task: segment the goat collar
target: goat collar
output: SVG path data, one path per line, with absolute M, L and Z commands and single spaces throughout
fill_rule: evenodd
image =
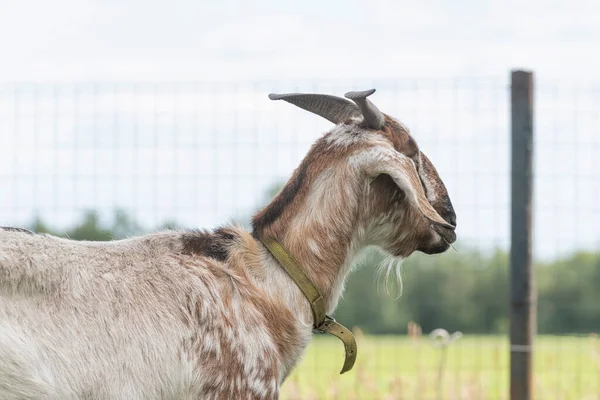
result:
M 308 300 L 311 307 L 314 319 L 313 329 L 320 333 L 328 333 L 335 336 L 343 342 L 345 349 L 345 359 L 341 374 L 351 370 L 355 362 L 357 354 L 357 346 L 355 338 L 351 331 L 337 322 L 331 317 L 326 315 L 324 299 L 316 287 L 306 275 L 295 260 L 284 248 L 281 243 L 272 238 L 260 238 L 260 240 L 297 285 Z

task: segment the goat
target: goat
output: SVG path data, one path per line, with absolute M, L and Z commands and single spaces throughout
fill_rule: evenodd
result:
M 336 126 L 317 140 L 285 186 L 268 205 L 252 217 L 252 233 L 232 224 L 211 231 L 173 230 L 109 242 L 75 241 L 13 228 L 0 229 L 0 399 L 277 399 L 280 386 L 298 362 L 313 333 L 314 316 L 311 305 L 299 287 L 261 240 L 268 237 L 277 240 L 320 294 L 325 312 L 332 313 L 338 304 L 353 260 L 363 248 L 374 244 L 395 257 L 405 258 L 417 250 L 429 254 L 444 252 L 455 239 L 456 216 L 444 185 L 434 167 L 402 124 L 378 110 L 368 98 L 375 90 L 345 94 L 352 101 L 328 95 L 312 94 L 269 95 L 272 100 L 281 99 L 332 121 Z

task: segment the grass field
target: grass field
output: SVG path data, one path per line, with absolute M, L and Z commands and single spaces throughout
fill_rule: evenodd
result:
M 508 399 L 509 365 L 508 341 L 506 337 L 496 336 L 464 336 L 448 346 L 440 384 L 440 363 L 442 359 L 442 350 L 433 346 L 428 336 L 417 337 L 397 336 L 372 337 L 364 336 L 357 332 L 359 351 L 355 369 L 343 375 L 339 375 L 343 360 L 343 345 L 334 338 L 317 336 L 312 341 L 302 362 L 283 385 L 281 398 L 285 400 L 300 399 L 411 399 L 466 399 Z M 535 347 L 534 379 L 536 399 L 585 400 L 589 399 L 600 400 L 600 339 L 592 335 L 588 337 L 558 336 L 537 336 Z

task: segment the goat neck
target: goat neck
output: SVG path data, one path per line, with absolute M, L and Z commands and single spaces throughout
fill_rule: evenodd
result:
M 274 200 L 253 218 L 255 236 L 269 236 L 279 241 L 290 255 L 292 255 L 323 296 L 327 313 L 331 313 L 336 308 L 353 259 L 365 244 L 365 213 L 360 208 L 361 196 L 365 188 L 348 162 L 348 156 L 358 150 L 355 146 L 341 147 L 332 145 L 327 136 L 316 143 L 288 182 Z

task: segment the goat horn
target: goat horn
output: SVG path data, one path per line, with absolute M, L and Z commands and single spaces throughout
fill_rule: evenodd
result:
M 304 94 L 300 93 L 276 94 L 269 94 L 269 99 L 274 100 L 283 100 L 324 118 L 337 125 L 338 124 L 352 117 L 356 117 L 362 114 L 360 110 L 355 104 L 342 98 L 334 96 L 321 94 Z
M 384 125 L 384 116 L 371 101 L 366 98 L 371 95 L 375 92 L 375 88 L 370 90 L 349 92 L 345 94 L 345 97 L 355 102 L 360 109 L 362 113 L 364 120 L 370 128 L 377 129 L 381 129 Z

